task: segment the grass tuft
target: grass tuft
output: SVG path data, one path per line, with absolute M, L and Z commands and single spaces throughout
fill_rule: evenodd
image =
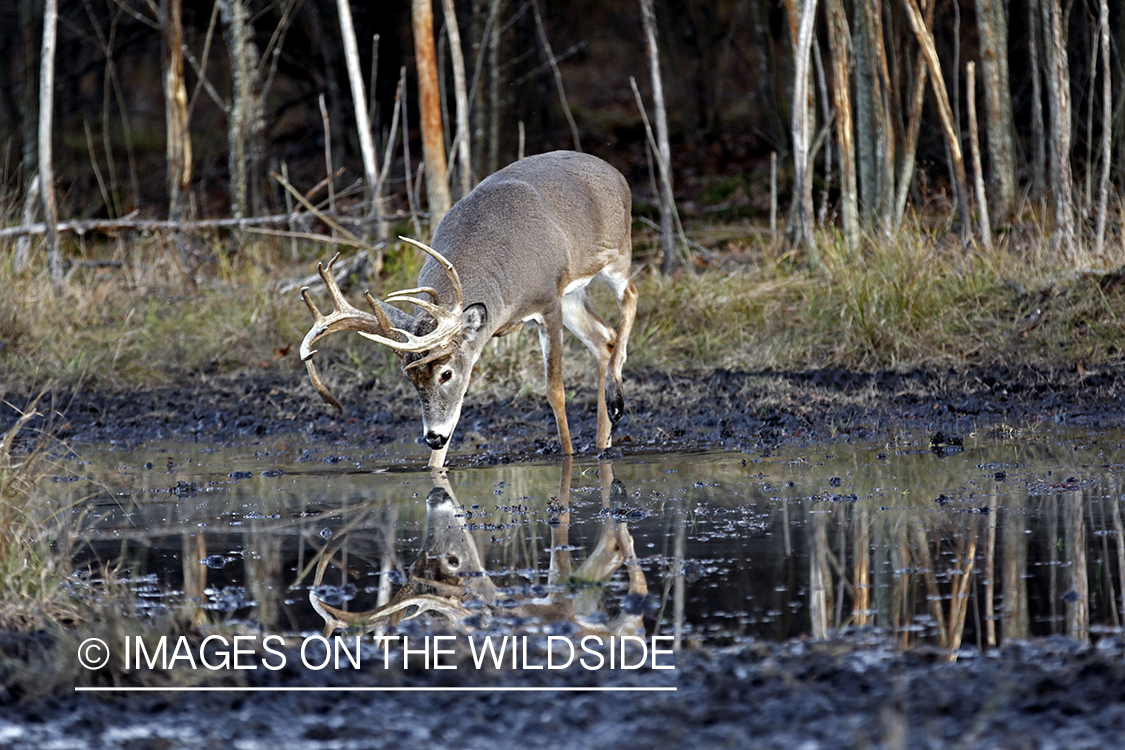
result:
M 79 621 L 81 610 L 66 589 L 70 568 L 64 510 L 51 505 L 35 488 L 46 475 L 48 464 L 43 440 L 29 441 L 25 430 L 27 423 L 37 415 L 32 407 L 20 415 L 0 438 L 0 543 L 0 630 L 24 632 L 44 628 L 54 623 Z

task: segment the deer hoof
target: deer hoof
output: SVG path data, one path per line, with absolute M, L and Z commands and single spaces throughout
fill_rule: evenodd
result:
M 619 384 L 611 380 L 606 386 L 606 402 L 608 415 L 612 423 L 616 424 L 620 420 L 624 413 L 624 400 L 621 388 Z

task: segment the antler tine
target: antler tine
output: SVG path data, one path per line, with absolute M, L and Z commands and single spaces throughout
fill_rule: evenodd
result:
M 431 287 L 418 287 L 414 288 L 400 290 L 393 293 L 396 296 L 410 295 L 429 294 L 435 303 L 441 304 L 440 303 L 437 291 Z
M 339 252 L 328 262 L 326 267 L 318 262 L 317 269 L 319 274 L 325 283 L 336 309 L 341 309 L 345 306 L 350 306 L 339 287 L 334 277 L 333 270 L 334 265 L 339 257 Z
M 460 312 L 463 305 L 463 295 L 461 283 L 456 269 L 451 262 L 438 252 L 424 243 L 401 235 L 399 239 L 413 245 L 426 253 L 438 261 L 449 278 L 454 288 L 455 302 L 453 309 Z
M 375 298 L 369 292 L 365 290 L 364 295 L 375 316 L 378 320 L 381 326 L 387 331 L 393 331 L 395 330 L 387 317 L 385 312 Z
M 387 298 L 387 302 L 408 302 L 431 314 L 439 321 L 439 325 L 444 319 L 453 319 L 460 320 L 459 314 L 448 310 L 438 305 L 433 304 L 424 300 L 419 297 L 411 296 L 402 292 L 397 292 Z
M 343 407 L 340 401 L 334 397 L 321 380 L 312 359 L 305 360 L 305 363 L 310 379 L 318 393 L 323 400 L 340 410 L 343 411 Z
M 314 322 L 318 324 L 325 320 L 325 316 L 320 311 L 312 300 L 309 294 L 310 287 L 305 286 L 300 289 L 301 296 L 314 318 Z

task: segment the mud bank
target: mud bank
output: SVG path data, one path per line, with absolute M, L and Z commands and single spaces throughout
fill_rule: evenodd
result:
M 331 692 L 222 693 L 63 694 L 28 704 L 0 700 L 0 741 L 13 750 L 49 747 L 88 748 L 370 748 L 418 745 L 434 749 L 675 747 L 680 748 L 1030 748 L 1101 749 L 1125 746 L 1125 649 L 1119 639 L 1085 647 L 1064 637 L 1017 644 L 983 655 L 967 649 L 954 664 L 942 653 L 920 650 L 898 653 L 874 632 L 825 641 L 760 644 L 684 652 L 674 673 L 641 673 L 625 678 L 586 672 L 497 674 L 485 675 L 484 686 L 552 687 L 549 692 L 447 692 L 379 693 L 348 691 L 348 687 L 394 684 L 446 688 L 464 684 L 458 672 L 401 674 L 283 672 L 227 685 L 341 687 Z M 564 688 L 674 686 L 675 692 L 563 692 Z
M 812 442 L 835 439 L 893 440 L 904 432 L 960 434 L 979 429 L 1028 426 L 1043 421 L 1097 428 L 1121 425 L 1125 416 L 1125 363 L 1092 370 L 995 366 L 960 370 L 859 373 L 834 369 L 799 372 L 626 373 L 626 414 L 615 428 L 615 449 L 623 452 L 724 447 L 752 452 L 790 441 Z M 378 445 L 393 441 L 417 441 L 421 435 L 420 407 L 415 392 L 403 381 L 337 389 L 346 411 L 342 413 L 322 403 L 300 372 L 183 377 L 173 385 L 123 392 L 49 392 L 40 399 L 41 417 L 31 427 L 50 428 L 57 437 L 79 443 L 111 441 L 125 445 L 165 438 L 225 442 L 279 434 L 301 435 L 312 444 Z M 545 398 L 533 395 L 517 398 L 470 391 L 454 439 L 452 464 L 493 463 L 559 455 L 553 418 Z M 595 396 L 588 384 L 579 388 L 567 408 L 577 452 L 593 451 Z M 14 419 L 13 408 L 27 408 L 29 393 L 1 392 L 0 427 Z

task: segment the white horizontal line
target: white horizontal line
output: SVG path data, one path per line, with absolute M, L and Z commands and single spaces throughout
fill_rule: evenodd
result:
M 503 686 L 489 687 L 376 687 L 366 686 L 348 687 L 298 686 L 228 687 L 198 686 L 170 687 L 87 687 L 75 686 L 75 692 L 675 692 L 678 688 L 674 686 L 668 687 L 507 687 Z

